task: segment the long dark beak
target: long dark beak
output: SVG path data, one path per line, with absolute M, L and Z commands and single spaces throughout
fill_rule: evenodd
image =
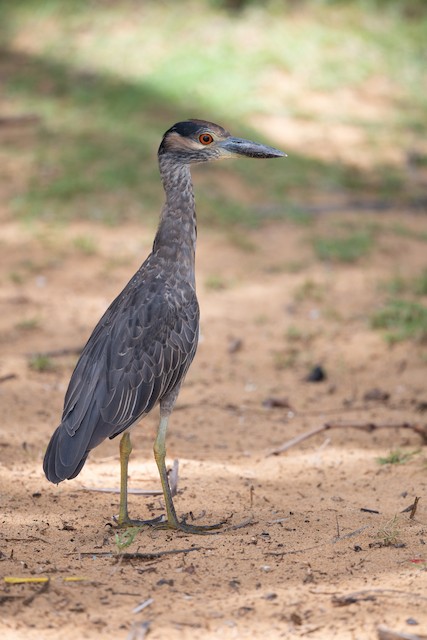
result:
M 261 144 L 244 139 L 234 137 L 230 137 L 217 144 L 223 153 L 220 155 L 231 157 L 243 156 L 253 158 L 267 158 L 286 157 L 285 153 L 277 149 Z

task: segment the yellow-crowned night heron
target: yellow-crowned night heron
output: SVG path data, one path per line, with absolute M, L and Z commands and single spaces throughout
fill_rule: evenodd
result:
M 189 120 L 176 124 L 165 133 L 158 151 L 158 161 L 166 198 L 151 253 L 124 289 L 112 303 L 96 326 L 83 351 L 72 375 L 65 399 L 62 421 L 52 436 L 44 458 L 44 471 L 48 480 L 55 483 L 74 478 L 81 470 L 90 451 L 105 439 L 123 434 L 120 442 L 121 488 L 118 524 L 124 526 L 138 522 L 129 519 L 127 505 L 127 475 L 131 443 L 128 429 L 160 403 L 160 421 L 154 447 L 154 453 L 160 476 L 167 512 L 167 520 L 156 520 L 158 526 L 198 533 L 217 527 L 196 527 L 178 520 L 171 495 L 165 464 L 165 441 L 168 423 L 183 380 L 196 352 L 199 330 L 199 310 L 195 288 L 196 217 L 190 164 L 228 157 L 272 158 L 284 156 L 282 152 L 264 145 L 233 137 L 220 126 L 201 120 Z

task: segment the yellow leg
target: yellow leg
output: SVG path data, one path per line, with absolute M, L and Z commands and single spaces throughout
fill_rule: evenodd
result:
M 128 512 L 127 498 L 128 498 L 127 486 L 128 480 L 128 467 L 129 457 L 132 451 L 132 446 L 129 432 L 126 431 L 121 438 L 119 447 L 120 453 L 121 476 L 120 477 L 120 503 L 118 521 L 118 526 L 124 526 L 130 523 Z
M 166 466 L 165 464 L 166 452 L 165 442 L 169 416 L 161 417 L 157 435 L 154 445 L 154 454 L 158 469 L 162 486 L 165 502 L 167 514 L 167 519 L 169 527 L 174 528 L 178 528 L 179 524 L 174 505 L 168 480 Z
M 121 472 L 120 495 L 119 515 L 117 519 L 117 523 L 119 527 L 154 525 L 163 520 L 163 516 L 149 520 L 135 520 L 130 518 L 128 512 L 128 464 L 130 455 L 132 451 L 132 446 L 129 432 L 125 432 L 120 441 L 120 456 Z
M 163 528 L 177 529 L 189 533 L 201 534 L 216 533 L 215 529 L 219 529 L 225 522 L 212 525 L 202 526 L 189 525 L 184 521 L 179 521 L 176 513 L 168 480 L 165 462 L 166 454 L 165 442 L 169 416 L 165 415 L 161 417 L 157 435 L 154 445 L 154 454 L 160 476 L 163 491 L 167 514 L 167 522 L 156 525 L 156 527 Z

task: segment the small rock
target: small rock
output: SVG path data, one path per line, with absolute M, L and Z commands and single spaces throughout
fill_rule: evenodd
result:
M 371 401 L 384 402 L 388 401 L 390 397 L 389 393 L 379 388 L 373 388 L 367 391 L 366 391 L 363 397 L 363 401 Z
M 287 408 L 293 410 L 287 398 L 282 398 L 272 396 L 274 397 L 268 397 L 263 401 L 262 406 L 269 409 L 272 408 Z
M 312 368 L 312 369 L 305 379 L 308 382 L 319 382 L 324 381 L 327 377 L 327 376 L 326 372 L 321 365 L 316 365 L 316 366 Z
M 301 615 L 295 612 L 293 612 L 290 617 L 290 618 L 294 625 L 298 626 L 302 625 L 303 621 Z
M 242 349 L 243 345 L 243 340 L 240 338 L 230 338 L 228 344 L 228 352 L 231 354 L 239 352 Z
M 277 599 L 278 595 L 275 593 L 268 593 L 261 597 L 264 599 L 268 601 L 272 601 L 276 599 Z
M 172 587 L 174 584 L 174 580 L 172 579 L 161 579 L 157 582 L 157 586 L 161 586 L 165 585 L 170 586 Z

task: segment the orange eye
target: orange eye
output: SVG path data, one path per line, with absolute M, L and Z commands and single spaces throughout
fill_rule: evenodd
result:
M 213 138 L 211 134 L 204 133 L 199 136 L 199 142 L 204 145 L 208 145 L 212 143 L 213 142 Z

